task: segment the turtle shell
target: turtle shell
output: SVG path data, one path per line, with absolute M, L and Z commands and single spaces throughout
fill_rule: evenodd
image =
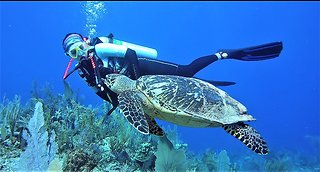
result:
M 247 121 L 256 120 L 250 115 L 248 115 L 246 107 L 234 99 L 222 90 L 208 83 L 198 79 L 171 75 L 147 75 L 140 77 L 137 81 L 137 89 L 141 91 L 153 105 L 159 114 L 161 116 L 156 116 L 156 117 L 182 125 L 189 126 L 206 126 L 224 124 L 230 124 L 242 121 Z

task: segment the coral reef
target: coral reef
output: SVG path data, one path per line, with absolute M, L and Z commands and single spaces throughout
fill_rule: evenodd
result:
M 90 171 L 96 167 L 98 163 L 98 161 L 96 157 L 92 155 L 91 155 L 80 149 L 78 149 L 68 154 L 68 155 L 64 170 L 67 171 Z
M 22 111 L 24 111 L 21 107 L 20 101 L 20 97 L 16 95 L 12 101 L 7 100 L 9 99 L 4 99 L 4 103 L 0 105 L 0 126 L 1 140 L 3 144 L 4 142 L 4 146 L 9 147 L 20 147 L 22 135 L 22 131 L 27 125 L 27 117 L 25 113 Z
M 187 144 L 180 140 L 177 128 L 161 126 L 165 131 L 167 138 L 171 143 L 164 142 L 163 138 L 151 135 L 142 135 L 130 126 L 122 114 L 117 109 L 109 116 L 105 116 L 110 108 L 110 104 L 106 103 L 95 107 L 83 105 L 68 85 L 64 85 L 68 90 L 63 94 L 55 94 L 49 84 L 43 89 L 39 89 L 34 85 L 33 96 L 25 105 L 21 105 L 20 97 L 16 96 L 11 100 L 5 98 L 0 105 L 0 171 L 13 171 L 19 167 L 22 171 L 30 168 L 18 164 L 22 162 L 34 164 L 34 160 L 30 163 L 30 157 L 36 157 L 32 145 L 40 147 L 37 151 L 45 157 L 40 160 L 47 163 L 40 169 L 50 169 L 56 171 L 98 171 L 197 171 L 287 171 L 295 170 L 302 171 L 320 171 L 320 160 L 319 155 L 314 157 L 300 152 L 288 151 L 272 151 L 266 156 L 259 156 L 251 154 L 233 156 L 232 152 L 212 150 L 207 150 L 202 153 L 195 153 L 190 150 Z M 319 136 L 306 136 L 315 147 L 314 152 L 319 152 Z M 43 112 L 39 111 L 39 104 L 43 104 Z M 56 142 L 57 151 L 51 150 L 54 146 Z M 31 121 L 39 121 L 31 126 Z M 34 114 L 38 114 L 39 118 L 34 118 Z

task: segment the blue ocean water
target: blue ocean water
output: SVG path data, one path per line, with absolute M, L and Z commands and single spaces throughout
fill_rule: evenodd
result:
M 98 36 L 113 33 L 115 38 L 129 42 L 150 47 L 157 49 L 159 59 L 186 65 L 198 57 L 214 53 L 219 49 L 234 48 L 239 48 L 277 41 L 283 41 L 284 47 L 280 57 L 266 61 L 250 62 L 231 60 L 218 61 L 199 72 L 196 76 L 202 78 L 237 82 L 235 86 L 220 87 L 245 105 L 249 111 L 257 120 L 249 123 L 263 135 L 271 150 L 293 150 L 303 152 L 314 152 L 308 138 L 320 135 L 319 87 L 320 29 L 320 2 L 314 2 L 105 2 L 106 12 L 96 24 Z M 82 2 L 0 2 L 1 25 L 0 98 L 7 97 L 12 98 L 16 94 L 21 95 L 23 101 L 27 101 L 31 96 L 32 84 L 35 80 L 40 87 L 49 82 L 57 93 L 63 93 L 64 89 L 62 79 L 63 74 L 69 60 L 64 54 L 61 44 L 64 37 L 67 33 L 74 32 L 85 34 L 86 16 L 83 10 Z M 219 128 L 207 128 L 203 129 L 182 127 L 177 127 L 181 138 L 188 145 L 191 150 L 201 152 L 209 148 L 242 154 L 250 152 L 246 147 Z M 73 89 L 78 90 L 85 104 L 99 105 L 102 101 L 86 84 L 76 73 L 67 78 Z M 170 124 L 164 122 L 160 124 Z

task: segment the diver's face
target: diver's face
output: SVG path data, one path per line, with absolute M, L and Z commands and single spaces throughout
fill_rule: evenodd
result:
M 70 57 L 74 59 L 77 59 L 77 61 L 80 57 L 85 56 L 86 56 L 87 51 L 86 50 L 86 49 L 88 45 L 84 42 L 77 42 L 73 43 L 73 45 L 71 45 L 68 52 L 67 52 Z

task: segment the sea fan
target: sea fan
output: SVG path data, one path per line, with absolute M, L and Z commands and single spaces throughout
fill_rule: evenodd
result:
M 48 133 L 44 126 L 44 120 L 42 103 L 38 102 L 35 106 L 35 110 L 33 116 L 28 123 L 29 135 L 25 130 L 23 134 L 23 138 L 26 139 L 28 145 L 25 151 L 21 154 L 18 169 L 20 171 L 44 171 L 48 169 L 49 164 L 54 158 L 57 149 L 57 145 L 54 140 L 55 135 L 54 131 L 51 135 L 50 139 L 48 141 Z

